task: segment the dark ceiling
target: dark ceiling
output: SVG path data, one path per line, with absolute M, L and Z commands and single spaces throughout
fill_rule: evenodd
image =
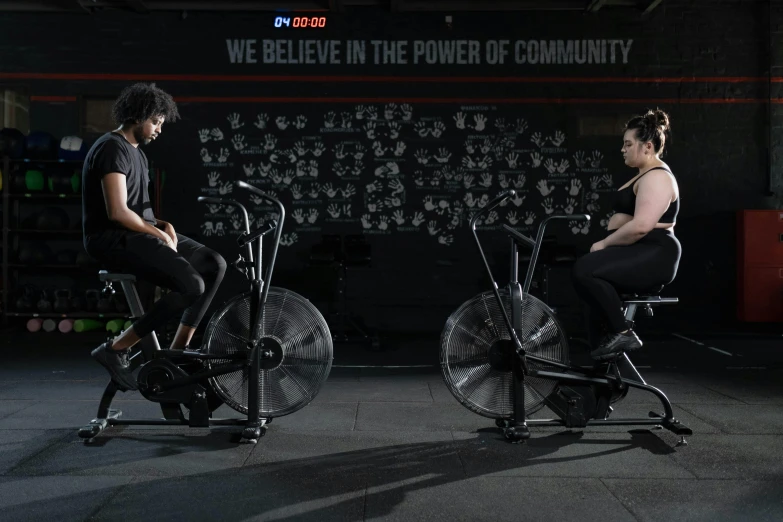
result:
M 0 0 L 0 11 L 37 12 L 81 12 L 88 13 L 108 9 L 142 13 L 154 11 L 266 11 L 289 10 L 341 12 L 364 8 L 386 9 L 392 12 L 452 11 L 527 11 L 534 10 L 557 11 L 578 11 L 595 12 L 604 9 L 631 9 L 647 14 L 660 5 L 663 0 L 216 0 L 27 0 Z

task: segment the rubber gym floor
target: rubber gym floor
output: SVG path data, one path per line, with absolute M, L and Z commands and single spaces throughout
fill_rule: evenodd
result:
M 360 346 L 336 346 L 333 372 L 315 400 L 299 412 L 275 420 L 257 445 L 237 444 L 230 429 L 113 427 L 87 447 L 76 434 L 95 414 L 108 374 L 87 355 L 102 339 L 86 335 L 43 343 L 41 334 L 2 334 L 3 361 L 0 379 L 0 519 L 73 521 L 124 520 L 556 520 L 702 520 L 783 521 L 783 337 L 778 333 L 706 333 L 643 335 L 645 346 L 633 359 L 646 381 L 661 388 L 672 401 L 676 416 L 695 433 L 677 448 L 678 437 L 667 431 L 627 425 L 568 431 L 562 428 L 533 428 L 531 439 L 520 446 L 508 443 L 491 420 L 465 410 L 448 391 L 438 371 L 437 337 L 389 341 L 384 352 L 373 353 Z M 642 416 L 661 407 L 651 395 L 633 390 L 611 416 Z M 116 401 L 126 417 L 159 416 L 159 408 L 136 393 L 124 393 Z M 234 416 L 232 409 L 218 414 Z

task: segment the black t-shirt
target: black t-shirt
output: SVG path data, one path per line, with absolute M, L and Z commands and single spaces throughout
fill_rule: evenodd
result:
M 108 218 L 102 186 L 102 177 L 110 173 L 120 173 L 126 175 L 127 197 L 127 207 L 152 225 L 157 224 L 150 201 L 148 189 L 149 179 L 148 161 L 144 153 L 138 147 L 134 147 L 122 136 L 113 132 L 102 135 L 89 150 L 84 162 L 82 180 L 83 233 L 86 237 L 99 234 L 110 229 L 124 229 L 121 225 L 112 221 Z

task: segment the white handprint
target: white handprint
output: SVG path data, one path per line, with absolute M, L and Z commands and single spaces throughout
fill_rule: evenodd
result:
M 531 136 L 531 140 L 529 140 L 538 146 L 541 147 L 544 145 L 544 141 L 542 137 L 540 132 L 536 132 Z
M 554 212 L 554 208 L 552 198 L 546 198 L 542 203 L 542 207 L 544 207 L 545 213 L 548 215 L 553 213 Z
M 229 157 L 230 153 L 229 149 L 225 148 L 221 148 L 220 153 L 220 154 L 217 159 L 218 159 L 218 162 L 225 163 Z
M 268 115 L 265 113 L 261 113 L 257 115 L 257 119 L 254 123 L 254 124 L 258 129 L 263 130 L 267 128 L 268 119 Z
M 305 219 L 304 217 L 304 213 L 302 209 L 296 209 L 292 214 L 292 218 L 299 224 L 303 224 Z
M 554 137 L 550 138 L 549 139 L 551 143 L 557 147 L 558 147 L 565 141 L 566 137 L 564 133 L 560 131 L 556 131 Z
M 514 169 L 517 168 L 517 165 L 519 157 L 518 154 L 514 153 L 509 153 L 509 155 L 505 158 L 507 162 L 510 169 Z
M 458 112 L 454 117 L 453 119 L 454 119 L 456 123 L 456 127 L 459 129 L 464 129 L 466 128 L 465 121 L 465 116 L 462 112 Z
M 486 125 L 487 119 L 483 114 L 474 115 L 474 124 L 473 129 L 480 132 L 484 130 Z
M 396 210 L 393 214 L 392 216 L 395 221 L 399 227 L 405 223 L 405 219 L 402 210 Z
M 570 165 L 569 161 L 567 159 L 563 159 L 560 163 L 557 168 L 557 171 L 562 174 L 562 173 L 566 172 Z
M 586 165 L 586 161 L 585 156 L 583 151 L 577 151 L 573 156 L 576 164 L 578 168 L 584 168 Z
M 531 225 L 534 223 L 536 216 L 534 212 L 530 211 L 528 211 L 525 216 L 525 220 L 524 221 L 525 225 Z
M 432 136 L 436 138 L 438 138 L 442 136 L 446 129 L 445 125 L 441 122 L 436 122 L 433 127 L 431 131 Z
M 199 130 L 199 136 L 201 143 L 205 143 L 209 141 L 210 139 L 210 130 L 208 129 L 201 129 L 203 130 Z
M 212 140 L 215 141 L 221 141 L 225 138 L 222 132 L 219 128 L 213 128 L 211 132 Z
M 378 228 L 382 230 L 387 230 L 388 228 L 388 224 L 389 218 L 386 216 L 383 216 L 383 215 L 379 217 L 379 221 Z
M 278 116 L 280 117 L 276 118 L 275 122 L 277 126 L 280 130 L 284 130 L 288 127 L 289 123 L 286 117 L 284 116 Z
M 302 199 L 303 195 L 301 191 L 301 187 L 299 184 L 295 184 L 291 186 L 291 190 L 293 198 L 296 200 Z
M 331 204 L 327 209 L 327 211 L 333 219 L 339 218 L 341 213 L 339 208 L 336 204 Z
M 453 236 L 449 234 L 450 235 L 439 236 L 438 240 L 439 244 L 445 245 L 448 246 L 452 244 L 453 242 Z
M 211 222 L 206 222 L 202 224 L 203 235 L 208 236 L 212 236 L 214 233 L 214 224 Z
M 543 158 L 540 153 L 536 152 L 535 153 L 531 153 L 531 165 L 535 168 L 539 167 L 541 165 Z
M 547 196 L 551 194 L 555 189 L 554 185 L 550 186 L 548 185 L 546 180 L 541 180 L 537 185 L 537 187 L 542 196 Z
M 569 195 L 573 196 L 577 196 L 580 192 L 582 185 L 581 181 L 577 179 L 572 179 L 571 184 L 569 191 Z
M 516 211 L 511 211 L 507 214 L 506 218 L 509 222 L 510 224 L 515 225 L 519 222 L 519 218 L 518 217 Z
M 430 235 L 433 236 L 437 235 L 440 231 L 440 230 L 441 229 L 437 228 L 437 223 L 435 220 L 431 220 L 428 224 L 427 229 Z
M 208 174 L 208 181 L 209 187 L 213 187 L 217 186 L 217 183 L 220 178 L 220 174 L 215 171 L 213 171 Z
M 232 140 L 232 144 L 234 147 L 234 149 L 238 151 L 243 149 L 246 148 L 247 144 L 245 142 L 245 137 L 239 134 L 234 136 Z
M 423 213 L 419 212 L 416 212 L 412 220 L 412 224 L 417 227 L 421 225 L 424 221 L 424 217 Z
M 603 155 L 598 150 L 594 151 L 591 160 L 591 166 L 594 168 L 599 168 L 600 166 L 601 160 L 603 159 Z
M 367 214 L 366 214 L 361 217 L 361 222 L 364 229 L 371 229 L 372 227 L 371 215 Z
M 399 157 L 403 155 L 404 151 L 406 150 L 406 146 L 405 143 L 400 141 L 401 142 L 397 142 L 396 147 L 394 151 L 394 155 Z
M 519 189 L 523 188 L 526 182 L 526 178 L 524 175 L 520 174 L 521 175 L 518 175 L 516 179 L 513 183 L 515 189 Z
M 298 115 L 294 123 L 295 128 L 302 130 L 305 127 L 307 122 L 307 118 L 303 115 Z
M 317 209 L 310 209 L 307 219 L 310 224 L 314 224 L 316 221 L 319 215 L 319 213 Z
M 237 113 L 233 113 L 227 117 L 227 119 L 231 125 L 231 130 L 235 130 L 245 125 L 244 124 L 240 122 L 240 115 Z
M 412 105 L 407 104 L 403 104 L 400 108 L 400 109 L 402 113 L 402 119 L 405 121 L 410 121 L 412 117 L 413 109 Z
M 209 154 L 208 150 L 206 148 L 202 148 L 200 152 L 203 162 L 207 163 L 211 162 L 212 158 Z

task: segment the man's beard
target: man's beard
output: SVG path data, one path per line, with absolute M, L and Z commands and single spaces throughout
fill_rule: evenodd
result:
M 141 129 L 135 129 L 134 131 L 134 135 L 135 141 L 139 144 L 143 145 L 147 145 L 151 142 L 151 138 L 145 138 Z

